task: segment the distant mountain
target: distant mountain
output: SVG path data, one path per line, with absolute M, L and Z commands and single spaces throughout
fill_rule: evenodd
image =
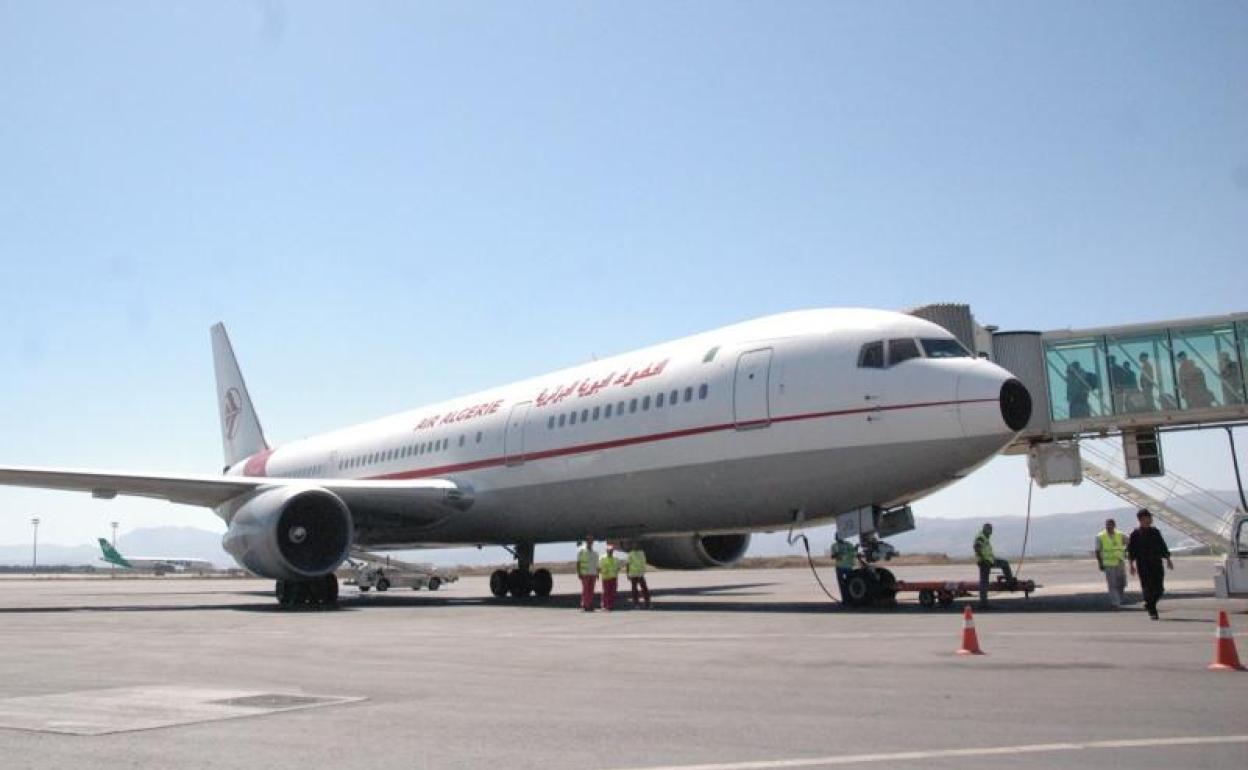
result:
M 234 560 L 221 548 L 221 534 L 189 527 L 155 527 L 137 529 L 118 537 L 117 548 L 124 555 L 198 558 L 207 560 L 219 567 L 235 567 Z M 94 542 L 88 545 L 72 546 L 39 543 L 38 562 L 42 565 L 64 565 L 71 566 L 90 565 L 104 567 L 98 546 Z M 0 565 L 27 565 L 31 563 L 32 551 L 30 544 L 20 545 L 0 545 Z
M 985 520 L 994 522 L 994 548 L 999 555 L 1015 558 L 1022 550 L 1025 516 L 1003 515 L 986 518 L 953 519 L 917 517 L 915 530 L 889 539 L 902 553 L 942 553 L 955 557 L 971 556 L 971 543 Z M 1125 506 L 1100 510 L 1032 517 L 1027 546 L 1028 556 L 1089 555 L 1105 519 L 1113 516 L 1124 533 L 1135 527 L 1135 509 Z M 238 566 L 222 548 L 220 533 L 186 527 L 154 527 L 134 530 L 118 538 L 118 548 L 124 555 L 204 558 L 220 567 Z M 395 552 L 400 559 L 444 565 L 504 564 L 512 558 L 500 547 L 481 548 L 464 548 Z M 45 565 L 102 565 L 96 544 L 68 546 L 40 543 L 39 563 Z M 800 545 L 788 545 L 785 532 L 755 534 L 748 553 L 756 557 L 800 553 Z M 29 565 L 31 560 L 31 544 L 0 546 L 0 565 Z M 574 558 L 575 546 L 569 543 L 538 546 L 537 561 L 562 561 Z M 834 537 L 834 526 L 805 530 L 813 549 L 826 550 Z M 1215 527 L 1215 522 L 1183 498 L 1177 498 L 1170 503 L 1207 526 Z M 1172 548 L 1187 542 L 1183 536 L 1163 525 L 1161 529 Z M 1212 493 L 1224 500 L 1236 500 L 1238 496 L 1233 490 Z

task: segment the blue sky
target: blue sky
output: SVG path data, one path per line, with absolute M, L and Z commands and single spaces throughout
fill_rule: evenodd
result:
M 0 463 L 205 473 L 221 466 L 207 327 L 227 322 L 270 439 L 282 441 L 733 321 L 799 307 L 847 305 L 900 308 L 931 301 L 969 301 L 981 321 L 1009 329 L 1093 326 L 1244 310 L 1248 206 L 1248 3 L 640 3 L 566 4 L 0 2 L 0 403 Z M 31 514 L 44 517 L 43 537 L 65 544 L 158 522 L 221 528 L 210 512 L 127 499 L 104 504 L 73 495 L 0 490 L 0 543 L 28 540 Z M 921 515 L 1020 513 L 1027 487 L 1022 462 L 1003 458 L 971 479 L 920 504 Z M 1217 488 L 1233 483 L 1223 434 L 1177 437 L 1165 446 L 1170 467 Z M 1088 488 L 1042 492 L 1037 511 L 1100 507 L 1113 500 Z

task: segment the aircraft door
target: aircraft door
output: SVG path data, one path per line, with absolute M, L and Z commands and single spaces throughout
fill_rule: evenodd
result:
M 747 352 L 740 355 L 736 367 L 734 387 L 734 420 L 738 430 L 767 427 L 770 423 L 769 398 L 769 386 L 772 349 L 766 348 Z
M 518 465 L 524 463 L 525 441 L 525 430 L 528 422 L 527 418 L 532 405 L 531 400 L 514 405 L 510 412 L 506 428 L 504 444 L 504 457 L 507 465 Z

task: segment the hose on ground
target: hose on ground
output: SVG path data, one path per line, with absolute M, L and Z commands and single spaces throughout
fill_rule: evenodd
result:
M 788 534 L 788 544 L 792 545 L 799 540 L 801 541 L 805 551 L 810 569 L 817 583 L 824 593 L 832 602 L 837 603 L 842 601 L 831 593 L 821 579 L 813 562 L 813 556 L 810 549 L 808 538 L 802 533 L 794 534 L 794 529 L 802 519 L 800 512 L 795 518 Z

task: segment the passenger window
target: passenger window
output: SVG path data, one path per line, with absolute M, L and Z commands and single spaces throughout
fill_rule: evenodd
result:
M 575 425 L 577 421 L 577 413 L 574 411 L 570 413 L 569 420 L 569 425 Z
M 859 368 L 884 368 L 884 349 L 882 340 L 863 344 L 861 349 L 858 364 Z
M 462 448 L 465 444 L 465 435 L 461 434 L 458 441 L 458 446 Z M 551 427 L 553 427 L 553 417 L 551 423 Z
M 698 396 L 700 400 L 706 399 L 708 394 L 709 389 L 707 384 L 704 383 L 699 387 Z
M 620 401 L 617 405 L 616 411 L 617 415 L 623 415 L 625 411 L 625 401 Z
M 669 396 L 669 405 L 674 405 L 678 403 L 679 397 L 679 390 L 672 390 Z
M 916 341 L 911 338 L 889 339 L 889 366 L 894 366 L 909 359 L 921 357 Z
M 476 433 L 475 442 L 479 444 L 482 440 L 483 436 L 483 432 L 479 431 Z
M 596 421 L 600 418 L 600 407 L 593 407 L 592 416 L 592 420 Z
M 564 427 L 566 422 L 566 414 L 560 414 L 558 419 L 558 423 L 559 427 Z
M 629 410 L 630 414 L 637 412 L 638 399 L 634 398 L 630 400 L 629 406 Z
M 655 408 L 662 408 L 664 403 L 665 398 L 665 394 L 659 393 L 656 397 L 655 402 Z
M 648 411 L 650 407 L 651 397 L 648 395 L 642 398 L 642 411 Z
M 693 391 L 692 387 L 686 387 L 684 393 L 684 400 L 686 403 L 691 401 L 693 397 Z
M 583 409 L 581 413 L 581 422 L 583 423 L 588 421 L 589 413 L 589 409 Z
M 613 404 L 607 404 L 604 411 L 604 419 L 608 419 L 612 416 L 612 412 Z
M 548 429 L 553 429 L 555 426 L 555 418 L 553 415 L 548 418 Z

